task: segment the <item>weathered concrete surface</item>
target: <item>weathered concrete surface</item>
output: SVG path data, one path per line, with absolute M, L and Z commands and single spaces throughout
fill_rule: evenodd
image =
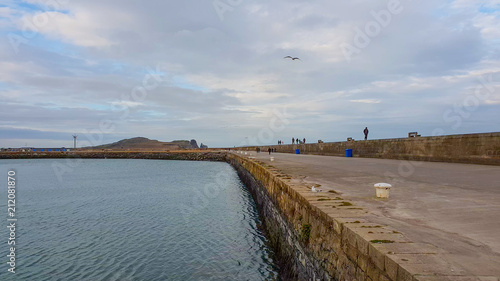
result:
M 377 245 L 378 249 L 386 247 L 387 256 L 382 267 L 390 271 L 392 265 L 401 265 L 420 280 L 498 280 L 500 276 L 500 167 L 491 166 L 444 163 L 418 162 L 378 159 L 349 158 L 311 155 L 273 154 L 275 161 L 271 162 L 268 153 L 252 153 L 257 160 L 277 168 L 280 172 L 298 179 L 296 184 L 320 184 L 323 190 L 335 190 L 342 198 L 352 200 L 354 205 L 370 212 L 360 221 L 387 226 L 402 234 L 402 242 L 413 242 L 410 247 L 402 247 L 405 243 Z M 386 182 L 393 184 L 389 199 L 376 199 L 373 183 Z M 376 237 L 380 239 L 385 235 L 366 228 L 357 233 L 365 232 L 367 238 Z M 429 276 L 438 275 L 437 279 Z
M 500 132 L 493 133 L 471 134 L 442 136 L 392 139 L 384 139 L 363 141 L 334 142 L 328 143 L 312 143 L 296 145 L 277 145 L 271 146 L 279 152 L 288 153 L 295 153 L 295 149 L 300 149 L 301 153 L 306 154 L 310 154 L 336 156 L 345 156 L 345 149 L 352 149 L 355 157 L 415 160 L 439 162 L 464 163 L 496 165 L 500 165 Z M 255 151 L 256 147 L 248 147 L 247 150 Z M 264 146 L 260 150 L 267 151 L 268 146 Z

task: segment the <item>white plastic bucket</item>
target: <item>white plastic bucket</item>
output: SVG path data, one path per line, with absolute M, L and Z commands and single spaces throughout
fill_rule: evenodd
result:
M 393 187 L 390 184 L 386 183 L 378 183 L 374 185 L 376 192 L 376 197 L 379 198 L 389 198 L 389 192 L 391 187 Z
M 274 157 L 270 157 L 270 161 L 274 161 Z

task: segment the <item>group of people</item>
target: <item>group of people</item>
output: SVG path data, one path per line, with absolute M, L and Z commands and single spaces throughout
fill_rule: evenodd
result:
M 304 144 L 306 143 L 306 139 L 304 138 L 301 140 L 297 138 L 292 138 L 292 144 Z M 363 139 L 367 140 L 369 131 L 367 127 L 365 127 L 364 131 L 363 129 L 364 136 L 365 138 Z M 282 145 L 284 144 L 282 140 L 278 140 L 278 145 Z
M 292 144 L 296 144 L 294 143 L 300 144 L 304 144 L 306 143 L 306 139 L 304 138 L 301 140 L 297 138 L 292 138 Z M 363 131 L 365 138 L 363 139 L 367 140 L 368 135 L 369 131 L 367 127 L 365 127 L 365 129 Z M 268 153 L 270 154 L 273 152 L 277 152 L 276 148 L 273 148 L 269 147 L 268 149 Z M 260 153 L 261 150 L 260 147 L 257 147 L 256 150 L 257 153 Z M 278 145 L 282 145 L 283 143 L 283 141 L 282 140 L 278 140 Z M 318 141 L 319 143 L 323 143 L 323 141 Z
M 271 154 L 271 152 L 277 152 L 277 150 L 278 149 L 274 148 L 269 147 L 268 150 L 269 154 Z M 256 152 L 259 153 L 261 152 L 261 148 L 260 147 L 256 147 Z
M 296 144 L 294 143 L 300 144 L 304 144 L 306 143 L 306 139 L 304 137 L 303 140 L 300 140 L 297 138 L 298 139 L 292 138 L 292 144 Z M 278 140 L 278 145 L 282 145 L 285 143 L 281 140 Z
M 292 139 L 292 144 L 296 144 L 294 143 L 300 144 L 304 144 L 306 143 L 306 139 L 304 137 L 302 141 L 300 139 L 296 138 L 297 139 L 293 138 Z
M 276 148 L 268 148 L 269 155 L 271 155 L 272 152 L 276 152 L 277 151 Z

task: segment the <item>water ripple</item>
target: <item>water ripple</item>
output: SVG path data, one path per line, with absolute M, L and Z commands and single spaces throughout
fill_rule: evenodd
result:
M 258 227 L 261 223 L 250 194 L 229 165 L 224 163 L 144 160 L 84 160 L 76 173 L 68 174 L 63 184 L 64 188 L 54 189 L 59 184 L 53 174 L 38 175 L 55 160 L 35 160 L 28 166 L 20 167 L 17 172 L 26 186 L 34 187 L 23 192 L 18 208 L 23 211 L 19 218 L 22 225 L 18 232 L 19 242 L 18 247 L 23 255 L 19 257 L 19 269 L 15 280 L 246 280 L 280 280 L 272 258 L 273 253 L 267 246 L 267 240 Z M 215 183 L 217 174 L 222 172 L 227 175 L 216 197 L 204 195 L 206 185 Z M 185 213 L 190 211 L 195 212 L 186 225 Z M 0 280 L 12 280 L 4 272 L 0 272 Z

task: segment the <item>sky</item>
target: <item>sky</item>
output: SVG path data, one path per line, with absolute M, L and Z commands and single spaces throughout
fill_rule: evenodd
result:
M 276 144 L 279 139 L 289 144 L 292 137 L 314 142 L 344 141 L 349 137 L 362 140 L 364 127 L 369 127 L 369 139 L 400 138 L 414 131 L 426 136 L 500 131 L 500 0 L 420 0 L 345 1 L 315 0 L 186 0 L 182 1 L 80 0 L 32 0 L 22 1 L 0 0 L 0 147 L 72 147 L 74 134 L 78 135 L 78 146 L 98 145 L 138 136 L 165 141 L 194 139 L 211 147 Z M 284 59 L 288 55 L 301 60 Z

